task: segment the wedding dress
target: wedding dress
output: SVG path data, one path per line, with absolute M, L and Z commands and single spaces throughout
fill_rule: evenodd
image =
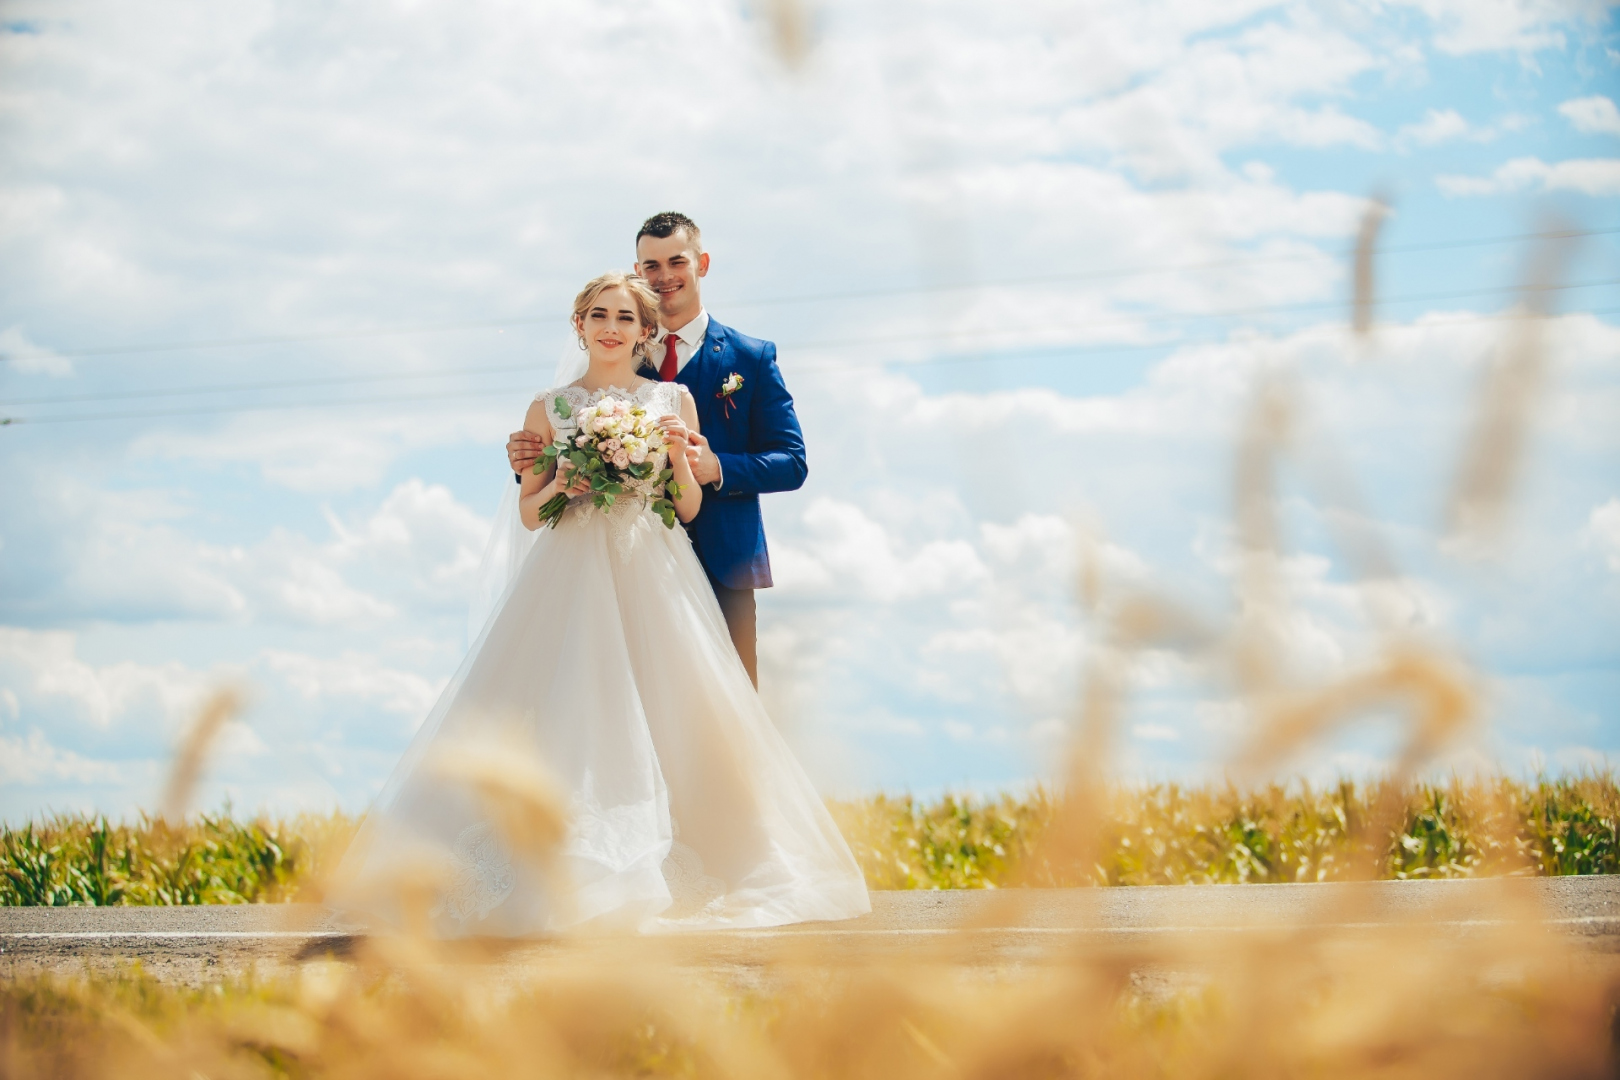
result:
M 853 917 L 871 910 L 861 872 L 825 806 L 768 716 L 736 653 L 709 583 L 683 528 L 668 529 L 641 501 L 623 498 L 607 514 L 578 497 L 555 528 L 540 529 L 484 627 L 371 810 L 338 876 L 350 881 L 374 880 L 428 855 L 449 866 L 431 913 L 435 932 L 444 936 L 529 934 L 588 924 L 626 926 L 645 931 L 765 926 Z M 497 737 L 536 757 L 569 800 L 570 826 L 559 857 L 543 867 L 513 856 L 474 793 L 433 765 L 440 759 Z M 608 393 L 630 397 L 656 415 L 679 412 L 679 386 L 652 381 L 632 393 L 566 387 L 539 395 L 555 431 L 573 430 L 554 402 L 564 398 L 571 416 Z M 399 911 L 375 901 L 344 906 L 353 914 L 394 921 Z

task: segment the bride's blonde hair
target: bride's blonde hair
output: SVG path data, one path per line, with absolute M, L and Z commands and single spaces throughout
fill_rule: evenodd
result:
M 624 288 L 631 298 L 643 328 L 651 328 L 655 331 L 658 324 L 658 299 L 650 286 L 639 276 L 621 271 L 609 271 L 589 281 L 576 297 L 573 307 L 573 324 L 578 331 L 584 317 L 601 293 L 612 288 Z M 648 362 L 653 334 L 633 345 L 633 354 L 643 362 Z

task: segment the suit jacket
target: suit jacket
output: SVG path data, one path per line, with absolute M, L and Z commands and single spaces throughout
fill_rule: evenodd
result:
M 702 431 L 721 463 L 723 484 L 718 491 L 705 486 L 701 509 L 687 527 L 700 560 L 712 578 L 727 587 L 737 589 L 764 588 L 772 584 L 768 552 L 759 503 L 759 494 L 799 489 L 808 474 L 803 437 L 792 400 L 777 365 L 775 343 L 744 336 L 711 317 L 704 341 L 675 379 L 693 394 Z M 719 397 L 723 382 L 734 373 L 743 379 L 740 389 L 725 399 Z

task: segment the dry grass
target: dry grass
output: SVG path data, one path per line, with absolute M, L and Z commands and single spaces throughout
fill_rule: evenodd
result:
M 348 961 L 316 960 L 290 976 L 179 990 L 132 971 L 116 979 L 24 978 L 0 984 L 0 1077 L 384 1078 L 398 1080 L 475 1077 L 711 1077 L 741 1080 L 909 1080 L 913 1078 L 1079 1078 L 1598 1077 L 1614 1075 L 1608 1034 L 1616 985 L 1571 957 L 1563 943 L 1527 924 L 1508 923 L 1459 939 L 1418 924 L 1389 926 L 1376 935 L 1313 924 L 1182 944 L 1061 951 L 1044 964 L 986 975 L 953 964 L 952 943 L 919 944 L 900 960 L 760 950 L 764 981 L 751 990 L 717 973 L 675 964 L 661 941 L 569 940 L 519 970 L 421 938 L 373 939 Z M 1131 973 L 1165 967 L 1197 973 L 1176 992 L 1146 992 Z

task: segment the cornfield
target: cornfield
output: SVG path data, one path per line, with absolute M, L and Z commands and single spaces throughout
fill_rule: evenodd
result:
M 1168 784 L 1115 790 L 1102 831 L 1102 858 L 1087 866 L 1055 859 L 1043 851 L 1041 837 L 1058 810 L 1055 796 L 1043 789 L 984 800 L 947 795 L 933 802 L 885 795 L 831 804 L 872 889 L 958 889 L 1042 886 L 1195 884 L 1348 880 L 1357 876 L 1358 857 L 1377 852 L 1383 878 L 1465 877 L 1494 874 L 1586 875 L 1620 873 L 1620 785 L 1608 774 L 1518 782 L 1504 778 L 1412 785 L 1397 792 L 1404 808 L 1399 829 L 1380 837 L 1367 826 L 1385 791 L 1346 780 L 1329 789 L 1277 785 L 1253 790 Z M 0 906 L 155 905 L 271 903 L 316 899 L 320 874 L 339 856 L 357 824 L 344 814 L 240 821 L 223 812 L 172 826 L 157 818 L 117 825 L 100 818 L 69 816 L 0 829 Z

